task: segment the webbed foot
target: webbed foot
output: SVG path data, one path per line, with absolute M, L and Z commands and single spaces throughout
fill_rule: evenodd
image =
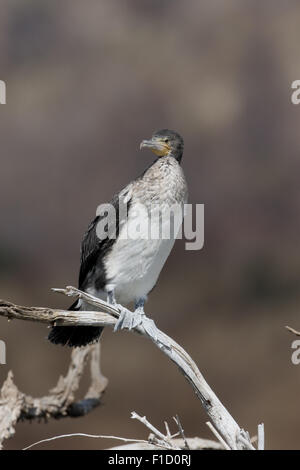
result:
M 130 330 L 142 324 L 145 317 L 145 312 L 141 309 L 137 309 L 133 312 L 132 312 L 121 306 L 119 306 L 121 312 L 117 322 L 115 325 L 114 330 L 115 332 L 123 329 L 127 329 Z

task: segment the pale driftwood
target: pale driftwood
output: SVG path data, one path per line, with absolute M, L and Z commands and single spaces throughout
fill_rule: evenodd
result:
M 65 377 L 60 377 L 55 388 L 49 391 L 49 395 L 39 398 L 33 398 L 19 391 L 13 380 L 13 375 L 11 370 L 0 391 L 0 450 L 4 441 L 14 435 L 16 423 L 20 420 L 26 420 L 70 417 L 76 417 L 85 415 L 100 404 L 101 397 L 107 385 L 107 379 L 101 374 L 100 365 L 100 344 L 96 344 L 88 347 L 72 350 L 71 359 L 68 371 Z M 90 358 L 91 378 L 90 388 L 82 400 L 76 401 L 75 394 L 78 389 L 83 372 L 89 358 Z
M 289 331 L 297 336 L 300 336 L 300 332 L 297 330 L 291 327 L 287 326 L 285 328 Z
M 226 443 L 222 437 L 214 427 L 211 422 L 206 422 L 206 424 L 217 439 L 220 443 L 221 444 L 223 449 L 228 450 L 230 450 L 230 448 L 227 443 Z
M 179 432 L 173 435 L 171 435 L 168 427 L 166 426 L 167 433 L 165 435 L 161 432 L 149 422 L 145 416 L 142 417 L 135 412 L 131 412 L 131 419 L 136 419 L 146 426 L 151 432 L 151 433 L 148 439 L 149 443 L 166 449 L 177 450 L 181 450 L 181 448 L 175 445 L 173 439 L 179 435 Z
M 264 429 L 264 425 L 263 423 L 258 425 L 258 434 L 257 438 L 258 444 L 258 450 L 264 450 L 265 446 L 265 440 Z
M 187 447 L 190 450 L 217 449 L 219 450 L 225 447 L 214 441 L 197 438 L 176 438 L 180 434 L 184 434 L 181 424 L 178 417 L 174 418 L 179 431 L 172 435 L 170 432 L 167 422 L 165 422 L 166 434 L 164 434 L 149 422 L 146 417 L 139 416 L 134 410 L 131 414 L 131 418 L 136 419 L 148 428 L 151 432 L 147 440 L 127 438 L 117 436 L 105 435 L 94 435 L 83 433 L 74 433 L 55 436 L 38 441 L 24 448 L 23 450 L 28 450 L 41 444 L 61 439 L 76 437 L 84 437 L 94 439 L 106 439 L 119 440 L 127 443 L 120 446 L 115 446 L 107 450 L 149 450 L 153 449 L 166 450 L 182 450 Z
M 196 437 L 192 438 L 187 438 L 187 442 L 190 450 L 222 450 L 223 446 L 219 443 L 211 440 L 203 439 Z M 150 443 L 137 441 L 136 443 L 126 444 L 124 445 L 111 447 L 109 450 L 157 450 L 162 449 L 158 446 Z M 184 450 L 185 443 L 182 438 L 173 439 L 174 445 Z
M 190 450 L 189 447 L 186 436 L 185 435 L 184 430 L 182 426 L 181 422 L 178 415 L 174 416 L 176 417 L 173 417 L 174 420 L 177 426 L 178 426 L 179 432 L 184 443 L 184 447 L 183 448 L 187 449 L 185 450 Z M 168 431 L 168 428 L 167 429 Z
M 168 450 L 169 448 L 157 444 L 153 444 L 148 441 L 139 439 L 125 438 L 116 436 L 104 435 L 94 435 L 83 433 L 72 433 L 70 434 L 60 435 L 38 441 L 22 449 L 24 450 L 28 450 L 39 445 L 56 440 L 68 438 L 79 437 L 89 438 L 94 439 L 104 439 L 117 440 L 125 442 L 130 443 L 119 446 L 115 446 L 106 450 Z M 187 438 L 187 440 L 190 450 L 222 450 L 222 446 L 217 442 L 210 440 L 203 439 L 196 437 L 192 438 Z M 179 438 L 173 440 L 174 445 L 180 449 L 184 448 L 184 443 L 183 439 Z
M 240 427 L 220 401 L 207 383 L 194 362 L 184 349 L 154 325 L 153 321 L 146 317 L 142 325 L 136 326 L 133 330 L 147 337 L 167 356 L 177 365 L 185 377 L 191 384 L 212 422 L 214 426 L 220 434 L 230 449 L 255 449 L 250 441 L 249 434 Z M 83 292 L 73 287 L 68 287 L 65 289 L 53 289 L 56 291 L 68 296 L 78 297 L 85 300 L 89 304 L 108 313 L 104 313 L 102 311 L 74 312 L 44 308 L 33 308 L 19 307 L 13 304 L 0 300 L 0 315 L 10 318 L 15 318 L 27 320 L 38 321 L 50 324 L 65 325 L 79 325 L 114 326 L 120 314 L 120 308 L 109 304 L 102 300 L 89 294 Z
M 105 435 L 96 435 L 84 433 L 70 433 L 72 434 L 67 434 L 55 436 L 38 441 L 22 449 L 24 450 L 28 450 L 41 444 L 49 442 L 56 440 L 75 437 L 82 437 L 94 439 L 102 439 L 119 440 L 125 442 L 139 443 L 148 444 L 148 441 L 144 440 L 128 438 L 118 437 L 119 436 Z
M 115 325 L 115 319 L 105 313 L 99 312 L 82 312 L 74 311 L 46 308 L 28 307 L 18 306 L 10 302 L 0 300 L 0 315 L 8 318 L 9 319 L 16 319 L 39 322 L 47 324 L 72 325 L 110 326 Z
M 173 418 L 178 428 L 178 432 L 171 434 L 167 421 L 165 422 L 166 434 L 164 434 L 151 424 L 145 416 L 140 416 L 135 412 L 131 412 L 131 419 L 136 419 L 148 428 L 151 432 L 148 438 L 148 444 L 145 444 L 145 441 L 140 441 L 138 446 L 134 447 L 137 449 L 155 449 L 159 448 L 167 450 L 198 450 L 206 448 L 213 449 L 224 449 L 223 443 L 219 444 L 214 441 L 210 441 L 198 438 L 186 438 L 184 432 L 183 428 L 178 416 L 174 417 Z M 127 445 L 119 446 L 120 449 L 133 449 L 133 445 Z M 182 438 L 178 438 L 179 434 Z

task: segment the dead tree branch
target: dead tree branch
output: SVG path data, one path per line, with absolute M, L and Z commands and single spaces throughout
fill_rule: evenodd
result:
M 223 445 L 214 441 L 197 438 L 184 438 L 186 437 L 176 438 L 183 433 L 183 429 L 178 417 L 174 418 L 179 431 L 172 435 L 170 432 L 167 422 L 165 422 L 166 434 L 164 434 L 149 422 L 145 416 L 143 418 L 134 411 L 130 414 L 132 419 L 136 419 L 148 428 L 151 432 L 147 440 L 127 438 L 109 435 L 95 435 L 83 433 L 74 433 L 55 436 L 38 441 L 24 448 L 23 450 L 28 450 L 41 444 L 61 439 L 76 437 L 82 437 L 96 439 L 104 439 L 119 440 L 127 443 L 120 446 L 116 446 L 107 450 L 149 450 L 153 449 L 166 450 L 182 450 L 186 448 L 190 450 L 217 449 L 224 449 Z
M 134 331 L 139 333 L 148 338 L 168 357 L 176 364 L 185 377 L 190 383 L 201 402 L 216 429 L 220 434 L 230 449 L 255 449 L 250 441 L 249 434 L 241 428 L 220 401 L 203 377 L 198 368 L 192 359 L 182 347 L 164 333 L 157 328 L 152 320 L 146 317 L 142 325 L 136 327 Z M 11 303 L 0 300 L 0 315 L 10 318 L 14 318 L 42 322 L 52 325 L 77 325 L 114 326 L 120 314 L 119 306 L 113 306 L 102 300 L 89 294 L 83 292 L 73 287 L 68 287 L 65 289 L 53 289 L 56 291 L 68 296 L 78 297 L 84 299 L 88 304 L 93 306 L 102 311 L 85 311 L 73 312 L 47 308 L 21 307 L 15 305 Z
M 287 326 L 285 326 L 286 329 L 297 336 L 300 336 L 300 332 L 297 330 L 291 327 Z
M 187 438 L 187 442 L 190 450 L 222 450 L 223 446 L 217 442 L 210 440 L 206 439 L 202 439 L 198 437 L 192 438 Z M 147 442 L 144 443 L 140 441 L 136 441 L 136 443 L 126 444 L 118 446 L 112 447 L 108 450 L 157 450 L 162 448 L 157 445 Z M 173 439 L 173 444 L 181 449 L 185 449 L 185 441 L 181 438 Z
M 19 391 L 13 380 L 13 373 L 10 371 L 7 378 L 0 391 L 0 450 L 2 447 L 3 441 L 13 436 L 15 432 L 15 427 L 18 421 L 23 420 L 43 419 L 84 416 L 100 404 L 101 397 L 107 385 L 107 379 L 101 374 L 100 365 L 100 344 L 96 344 L 88 347 L 72 350 L 71 359 L 68 371 L 65 377 L 60 377 L 56 386 L 51 390 L 48 395 L 41 398 L 34 398 Z M 88 391 L 82 400 L 76 401 L 75 394 L 78 390 L 81 378 L 88 360 L 90 358 L 91 378 L 91 383 Z

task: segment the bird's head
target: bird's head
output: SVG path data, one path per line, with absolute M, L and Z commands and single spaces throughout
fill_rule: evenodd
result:
M 149 148 L 153 152 L 159 157 L 170 156 L 174 157 L 176 160 L 180 162 L 183 152 L 184 143 L 182 137 L 176 132 L 168 129 L 164 129 L 159 131 L 155 132 L 150 140 L 143 140 L 140 145 L 141 149 L 145 148 Z

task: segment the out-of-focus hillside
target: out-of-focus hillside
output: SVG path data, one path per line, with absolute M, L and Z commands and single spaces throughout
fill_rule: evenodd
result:
M 108 201 L 114 193 L 143 170 L 153 156 L 139 152 L 139 143 L 156 129 L 167 127 L 179 131 L 185 138 L 184 169 L 189 184 L 190 202 L 205 204 L 205 248 L 200 251 L 185 251 L 183 241 L 177 243 L 147 304 L 147 312 L 191 353 L 210 383 L 240 424 L 255 434 L 257 422 L 265 421 L 268 448 L 299 448 L 298 398 L 300 389 L 299 370 L 290 361 L 292 337 L 284 330 L 284 325 L 300 326 L 300 256 L 298 248 L 300 235 L 300 108 L 291 104 L 291 82 L 300 78 L 300 4 L 296 0 L 190 1 L 150 0 L 71 0 L 2 0 L 0 20 L 0 78 L 7 82 L 7 106 L 0 106 L 0 215 L 0 297 L 27 305 L 67 306 L 67 301 L 50 293 L 50 288 L 76 284 L 79 264 L 79 248 L 82 235 L 100 203 Z M 145 437 L 148 432 L 129 418 L 132 410 L 145 414 L 157 425 L 174 414 L 179 414 L 187 435 L 209 436 L 204 414 L 192 391 L 178 372 L 147 342 L 132 335 L 107 331 L 103 336 L 103 368 L 110 381 L 102 407 L 84 419 L 19 425 L 15 437 L 6 444 L 7 448 L 16 449 L 48 436 L 70 432 L 83 432 Z M 0 385 L 10 368 L 14 371 L 16 383 L 24 392 L 42 396 L 66 368 L 70 351 L 50 345 L 45 339 L 47 332 L 45 326 L 0 320 L 0 338 L 7 342 L 7 366 L 0 366 Z M 109 442 L 72 439 L 45 444 L 43 448 L 105 448 Z

